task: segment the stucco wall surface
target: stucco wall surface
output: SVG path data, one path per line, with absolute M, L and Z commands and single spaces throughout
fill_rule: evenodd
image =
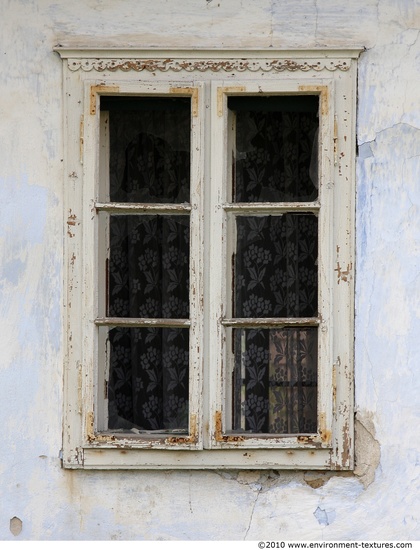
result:
M 0 540 L 70 539 L 82 540 L 135 539 L 164 540 L 187 539 L 220 539 L 407 540 L 420 539 L 420 447 L 419 443 L 420 287 L 420 5 L 414 0 L 272 0 L 185 0 L 181 3 L 164 0 L 0 0 L 0 280 L 0 421 L 2 437 L 0 448 Z M 357 423 L 357 466 L 355 474 L 331 474 L 312 472 L 134 472 L 66 471 L 61 468 L 63 334 L 62 329 L 63 278 L 63 142 L 61 61 L 52 48 L 58 44 L 95 46 L 268 48 L 365 47 L 359 62 L 358 116 L 356 312 L 355 376 Z

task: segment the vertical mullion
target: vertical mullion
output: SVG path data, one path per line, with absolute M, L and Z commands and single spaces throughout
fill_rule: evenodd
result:
M 202 332 L 203 322 L 203 256 L 204 252 L 203 239 L 203 210 L 204 206 L 203 191 L 203 154 L 204 150 L 203 137 L 203 126 L 202 119 L 204 115 L 203 85 L 193 88 L 193 93 L 197 94 L 199 107 L 197 111 L 194 101 L 194 95 L 191 96 L 191 142 L 190 149 L 191 153 L 190 162 L 190 202 L 191 206 L 190 217 L 190 315 L 191 324 L 190 332 L 189 385 L 190 389 L 189 418 L 189 428 L 190 436 L 197 437 L 196 444 L 198 448 L 202 448 L 203 444 L 202 436 L 203 414 L 202 392 L 203 360 L 203 336 Z
M 215 81 L 211 83 L 211 97 L 210 148 L 211 152 L 210 167 L 210 186 L 209 209 L 210 215 L 209 270 L 209 325 L 210 329 L 209 340 L 209 392 L 210 438 L 207 443 L 209 447 L 217 445 L 216 435 L 225 411 L 224 392 L 226 380 L 223 384 L 226 357 L 225 346 L 225 331 L 220 321 L 226 314 L 224 307 L 226 300 L 226 275 L 227 271 L 226 258 L 226 216 L 222 205 L 225 201 L 226 192 L 227 164 L 226 107 L 226 98 L 222 93 L 223 105 L 223 110 L 219 114 L 218 93 L 222 83 Z
M 202 444 L 205 449 L 210 448 L 210 437 L 212 426 L 212 417 L 213 411 L 209 409 L 213 396 L 211 384 L 211 350 L 214 343 L 211 338 L 212 320 L 210 314 L 210 308 L 213 301 L 210 295 L 210 284 L 212 277 L 210 268 L 211 264 L 210 247 L 213 240 L 211 230 L 212 216 L 210 215 L 212 207 L 211 200 L 211 160 L 212 156 L 211 145 L 211 109 L 203 107 L 204 105 L 208 107 L 211 101 L 211 92 L 210 85 L 206 83 L 200 87 L 201 93 L 199 104 L 199 115 L 201 119 L 201 154 L 200 158 L 203 182 L 202 193 L 202 241 L 202 302 L 201 306 L 202 324 L 202 344 L 203 344 L 201 361 L 202 375 L 201 395 L 202 419 Z

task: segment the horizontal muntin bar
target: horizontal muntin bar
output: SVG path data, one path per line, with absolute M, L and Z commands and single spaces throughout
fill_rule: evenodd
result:
M 183 327 L 187 328 L 190 327 L 191 323 L 189 319 L 155 318 L 133 318 L 105 317 L 103 318 L 96 318 L 94 322 L 97 326 L 101 326 L 132 327 L 147 327 L 166 328 Z
M 138 213 L 155 214 L 165 214 L 184 215 L 191 212 L 191 206 L 189 203 L 171 204 L 163 203 L 165 204 L 151 203 L 130 203 L 110 202 L 102 203 L 96 202 L 95 207 L 97 211 L 102 211 L 119 214 L 134 214 Z
M 241 215 L 253 214 L 257 215 L 274 213 L 272 214 L 297 213 L 309 213 L 318 214 L 320 209 L 320 202 L 261 202 L 251 202 L 241 203 L 227 203 L 222 205 L 223 209 L 226 211 L 235 213 Z
M 226 327 L 241 328 L 271 328 L 316 327 L 320 325 L 320 319 L 316 317 L 310 317 L 306 318 L 245 318 L 225 319 L 221 320 L 221 324 Z

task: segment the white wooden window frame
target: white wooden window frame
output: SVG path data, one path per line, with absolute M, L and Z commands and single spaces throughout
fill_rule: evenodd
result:
M 63 465 L 69 468 L 231 468 L 321 469 L 348 470 L 354 467 L 353 407 L 354 237 L 356 68 L 360 50 L 270 51 L 190 51 L 92 50 L 58 47 L 63 62 L 65 126 L 65 201 L 66 215 L 65 250 L 65 318 L 66 352 L 64 370 L 65 400 L 64 404 Z M 190 386 L 189 431 L 187 436 L 122 434 L 106 430 L 106 359 L 100 331 L 118 321 L 105 318 L 103 305 L 104 283 L 99 265 L 104 263 L 106 225 L 98 223 L 98 212 L 142 212 L 150 206 L 111 204 L 106 195 L 106 129 L 99 108 L 100 95 L 191 97 L 191 232 L 190 301 Z M 318 318 L 304 321 L 318 325 L 318 434 L 243 437 L 229 433 L 226 414 L 227 375 L 226 327 L 236 324 L 226 306 L 230 290 L 226 261 L 229 212 L 256 213 L 313 212 L 319 217 Z M 229 174 L 228 151 L 229 147 L 227 98 L 231 95 L 318 95 L 320 99 L 319 198 L 308 204 L 263 203 L 259 205 L 232 205 L 226 193 Z M 145 326 L 157 320 L 135 320 L 133 326 Z M 165 205 L 158 212 L 170 212 L 174 205 Z M 167 321 L 159 320 L 158 326 L 167 326 Z

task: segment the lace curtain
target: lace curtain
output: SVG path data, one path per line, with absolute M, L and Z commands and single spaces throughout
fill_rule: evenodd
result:
M 235 430 L 256 433 L 314 433 L 317 428 L 317 329 L 309 327 L 276 329 L 234 329 L 234 344 L 235 352 L 233 412 Z M 282 98 L 265 98 L 252 100 L 257 110 L 249 110 L 249 98 L 233 98 L 231 105 L 236 111 L 236 160 L 234 170 L 234 202 L 302 202 L 315 200 L 318 194 L 317 155 L 318 108 L 316 96 Z M 236 216 L 236 237 L 234 316 L 241 318 L 261 318 L 280 317 L 293 318 L 317 316 L 317 279 L 318 229 L 317 217 L 311 214 L 289 213 L 279 216 Z
M 297 433 L 316 431 L 317 329 L 310 327 L 276 329 L 232 329 L 234 346 L 234 374 L 232 388 L 233 430 L 260 433 Z M 308 317 L 317 315 L 317 219 L 315 215 L 290 213 L 282 216 L 236 216 L 236 255 L 234 265 L 234 316 L 252 318 L 275 317 Z M 112 317 L 136 317 L 189 319 L 189 215 L 110 215 L 110 253 L 108 275 L 108 315 Z M 172 430 L 184 431 L 188 428 L 189 345 L 187 328 L 118 328 L 110 329 L 109 429 Z M 180 203 L 189 201 L 190 175 L 189 105 L 166 101 L 163 107 L 158 102 L 146 104 L 142 98 L 140 107 L 106 105 L 110 115 L 110 200 L 119 202 Z M 237 115 L 236 161 L 233 188 L 234 201 L 243 202 L 315 200 L 317 195 L 316 161 L 314 155 L 318 122 L 316 112 L 277 112 L 250 110 L 239 105 Z
M 137 215 L 112 215 L 110 221 L 109 298 L 108 316 L 114 317 L 189 319 L 189 216 L 141 214 Z M 189 374 L 189 328 L 118 328 L 110 330 L 109 429 L 173 430 L 186 431 L 188 427 Z M 135 105 L 141 109 L 131 110 L 131 103 L 125 103 L 118 109 L 110 109 L 110 197 L 112 201 L 155 204 L 189 202 L 189 104 L 181 100 L 163 103 L 158 100 L 143 100 Z

